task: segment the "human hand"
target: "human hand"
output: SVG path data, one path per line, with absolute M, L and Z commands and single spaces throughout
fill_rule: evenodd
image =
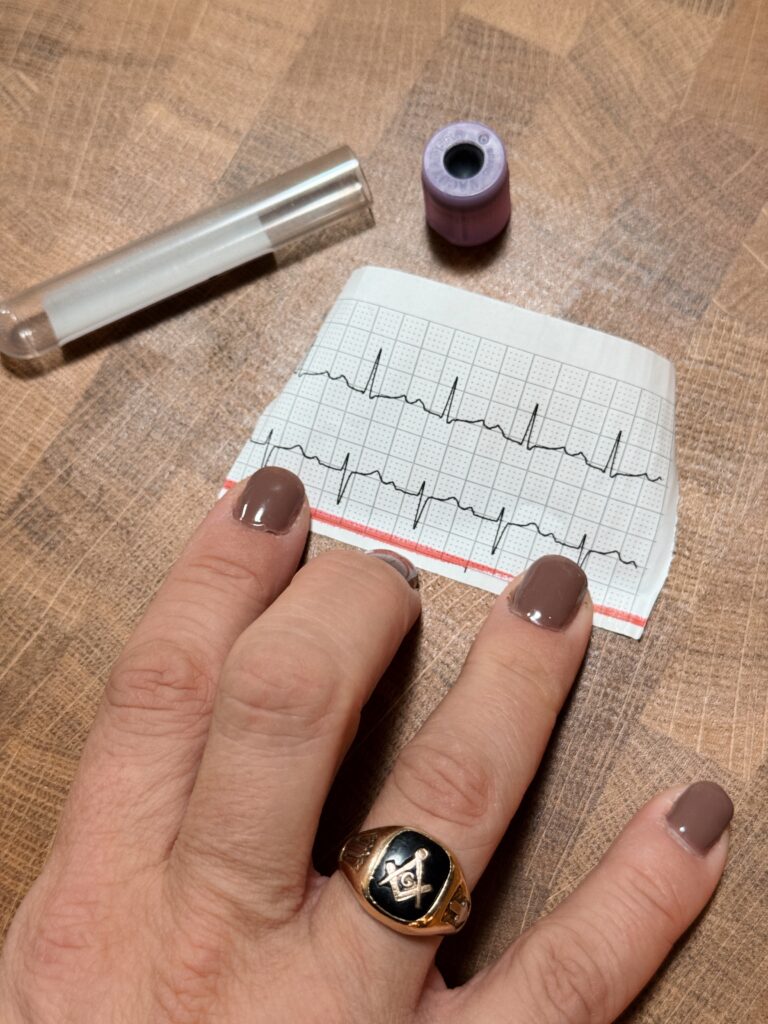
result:
M 724 868 L 732 803 L 718 786 L 702 782 L 659 794 L 635 816 L 591 874 L 550 915 L 534 924 L 501 958 L 459 989 L 447 990 L 433 963 L 438 939 L 398 934 L 363 912 L 342 874 L 321 878 L 311 867 L 311 850 L 320 812 L 339 762 L 354 735 L 361 707 L 419 614 L 420 602 L 409 563 L 397 556 L 337 550 L 320 555 L 294 575 L 306 540 L 310 516 L 300 481 L 286 471 L 268 467 L 217 503 L 191 540 L 138 626 L 110 676 L 49 860 L 12 923 L 0 970 L 0 1019 L 6 1024 L 244 1024 L 251 1021 L 302 1024 L 454 1022 L 461 1024 L 595 1024 L 612 1021 L 650 978 L 677 939 L 708 901 Z M 399 758 L 363 827 L 403 824 L 425 831 L 453 850 L 471 886 L 477 882 L 534 774 L 587 646 L 593 614 L 585 577 L 574 563 L 552 556 L 536 563 L 495 602 L 455 686 Z

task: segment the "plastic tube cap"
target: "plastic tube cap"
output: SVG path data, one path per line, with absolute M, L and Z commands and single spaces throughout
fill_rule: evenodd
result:
M 432 229 L 451 243 L 462 246 L 474 246 L 490 241 L 504 229 L 511 215 L 508 166 L 505 150 L 500 138 L 487 126 L 479 122 L 461 121 L 442 126 L 428 141 L 423 154 L 422 174 L 426 219 Z

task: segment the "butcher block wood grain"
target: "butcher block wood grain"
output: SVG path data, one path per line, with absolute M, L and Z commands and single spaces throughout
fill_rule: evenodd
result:
M 0 591 L 0 924 L 4 929 L 44 860 L 111 662 L 216 490 L 258 413 L 285 383 L 349 273 L 364 262 L 398 267 L 635 339 L 674 360 L 678 375 L 679 537 L 671 574 L 641 643 L 598 631 L 535 786 L 522 806 L 477 893 L 472 922 L 440 955 L 451 984 L 469 977 L 579 883 L 632 812 L 660 787 L 705 776 L 725 784 L 736 802 L 729 867 L 713 901 L 624 1020 L 633 1024 L 763 1024 L 768 1018 L 768 172 L 768 5 L 762 0 L 399 0 L 132 0 L 6 0 L 0 9 L 0 293 L 9 294 L 344 142 L 359 152 L 374 190 L 375 212 L 193 290 L 34 365 L 0 366 Z M 423 617 L 365 712 L 360 736 L 338 778 L 317 842 L 317 863 L 329 868 L 339 838 L 359 820 L 396 753 L 445 695 L 489 606 L 489 595 L 425 574 Z M 511 229 L 489 254 L 456 253 L 427 236 L 419 185 L 420 148 L 441 122 L 467 117 L 489 121 L 508 145 L 513 203 Z

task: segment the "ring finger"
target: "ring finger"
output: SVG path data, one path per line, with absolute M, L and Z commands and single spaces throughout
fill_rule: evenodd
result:
M 363 828 L 406 824 L 433 836 L 453 851 L 471 887 L 477 882 L 535 773 L 560 710 L 584 656 L 591 629 L 592 611 L 585 574 L 574 562 L 559 556 L 548 556 L 535 562 L 496 602 L 469 655 L 455 686 L 416 736 L 403 749 Z M 361 928 L 367 930 L 366 940 L 385 955 L 403 954 L 416 996 L 434 955 L 434 942 L 416 944 L 362 913 L 340 872 L 329 883 L 319 908 L 327 920 L 337 920 L 341 931 L 359 941 Z

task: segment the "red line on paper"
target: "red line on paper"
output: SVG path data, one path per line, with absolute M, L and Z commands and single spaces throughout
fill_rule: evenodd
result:
M 442 562 L 476 570 L 506 580 L 514 579 L 514 575 L 485 564 L 464 559 L 434 548 L 331 514 L 319 509 L 311 508 L 312 517 L 323 522 L 384 543 L 392 543 L 402 548 Z M 622 610 L 595 604 L 595 611 L 599 614 L 642 627 L 646 625 L 648 619 Z M 227 479 L 223 485 L 227 490 L 235 485 L 236 481 Z
M 514 575 L 484 564 L 468 560 L 416 542 L 410 541 L 390 533 L 356 523 L 313 508 L 311 510 L 313 517 L 327 523 L 362 535 L 384 543 L 393 543 L 400 547 L 446 563 L 452 564 L 465 568 L 471 568 L 507 580 L 513 579 Z
M 647 623 L 647 618 L 619 609 L 615 609 L 608 606 L 598 605 L 594 605 L 594 611 L 602 615 L 630 623 L 638 626 L 644 628 Z

